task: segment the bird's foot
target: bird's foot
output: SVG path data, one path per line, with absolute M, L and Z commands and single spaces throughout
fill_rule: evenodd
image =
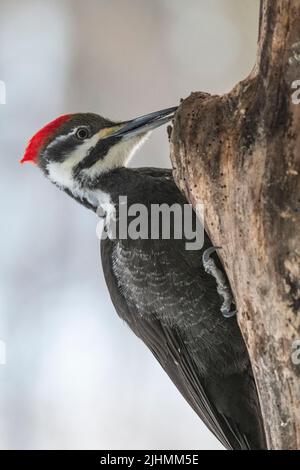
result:
M 223 273 L 216 265 L 214 261 L 211 257 L 212 253 L 221 248 L 222 247 L 210 247 L 203 252 L 202 259 L 203 265 L 206 272 L 211 275 L 216 279 L 217 287 L 218 294 L 223 298 L 223 303 L 221 307 L 221 311 L 222 315 L 226 318 L 230 318 L 236 315 L 237 311 L 230 308 L 235 304 L 231 289 L 229 284 L 226 278 Z

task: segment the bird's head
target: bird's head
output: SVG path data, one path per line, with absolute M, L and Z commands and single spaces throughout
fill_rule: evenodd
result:
M 34 135 L 29 142 L 21 162 L 31 162 L 37 165 L 53 183 L 64 189 L 72 192 L 75 187 L 89 185 L 102 174 L 114 169 L 125 165 L 148 134 L 155 128 L 169 121 L 174 115 L 176 108 L 170 108 L 156 112 L 125 122 L 114 122 L 92 113 L 84 113 L 64 115 L 50 122 Z

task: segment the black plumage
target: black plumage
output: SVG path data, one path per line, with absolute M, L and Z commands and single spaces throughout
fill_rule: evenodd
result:
M 202 252 L 212 244 L 206 234 L 203 249 L 195 251 L 185 250 L 185 240 L 111 240 L 107 238 L 101 241 L 101 257 L 105 277 L 112 301 L 119 315 L 152 352 L 184 397 L 209 428 L 227 449 L 258 449 L 266 447 L 257 392 L 247 351 L 235 318 L 225 319 L 220 312 L 222 300 L 217 294 L 215 280 L 205 272 L 202 263 Z M 121 168 L 101 177 L 97 183 L 101 189 L 109 192 L 115 204 L 119 194 L 128 196 L 128 205 L 139 202 L 145 205 L 167 203 L 187 203 L 173 181 L 170 170 L 150 169 L 134 169 Z

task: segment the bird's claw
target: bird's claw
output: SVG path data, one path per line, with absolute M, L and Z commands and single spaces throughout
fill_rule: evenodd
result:
M 203 252 L 202 259 L 203 265 L 206 272 L 211 275 L 216 279 L 217 286 L 217 290 L 219 294 L 223 299 L 223 303 L 221 307 L 221 312 L 224 318 L 230 318 L 236 315 L 237 311 L 230 308 L 235 302 L 228 282 L 222 271 L 217 267 L 214 261 L 211 257 L 212 253 L 221 248 L 222 247 L 210 247 Z

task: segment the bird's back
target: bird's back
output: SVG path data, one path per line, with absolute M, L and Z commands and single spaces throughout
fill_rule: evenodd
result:
M 156 240 L 148 239 L 106 239 L 101 241 L 101 252 L 104 274 L 111 297 L 119 316 L 124 319 L 133 331 L 149 348 L 185 398 L 195 411 L 226 448 L 241 449 L 266 447 L 258 398 L 248 354 L 235 318 L 224 319 L 220 311 L 222 302 L 217 292 L 214 278 L 206 273 L 202 265 L 202 253 L 211 243 L 205 234 L 204 247 L 193 251 L 186 250 L 185 239 Z M 186 204 L 185 200 L 174 183 L 169 170 L 150 169 L 130 170 L 125 168 L 117 170 L 124 173 L 120 179 L 127 183 L 118 187 L 118 193 L 128 196 L 128 203 L 140 203 L 148 207 L 152 204 Z

